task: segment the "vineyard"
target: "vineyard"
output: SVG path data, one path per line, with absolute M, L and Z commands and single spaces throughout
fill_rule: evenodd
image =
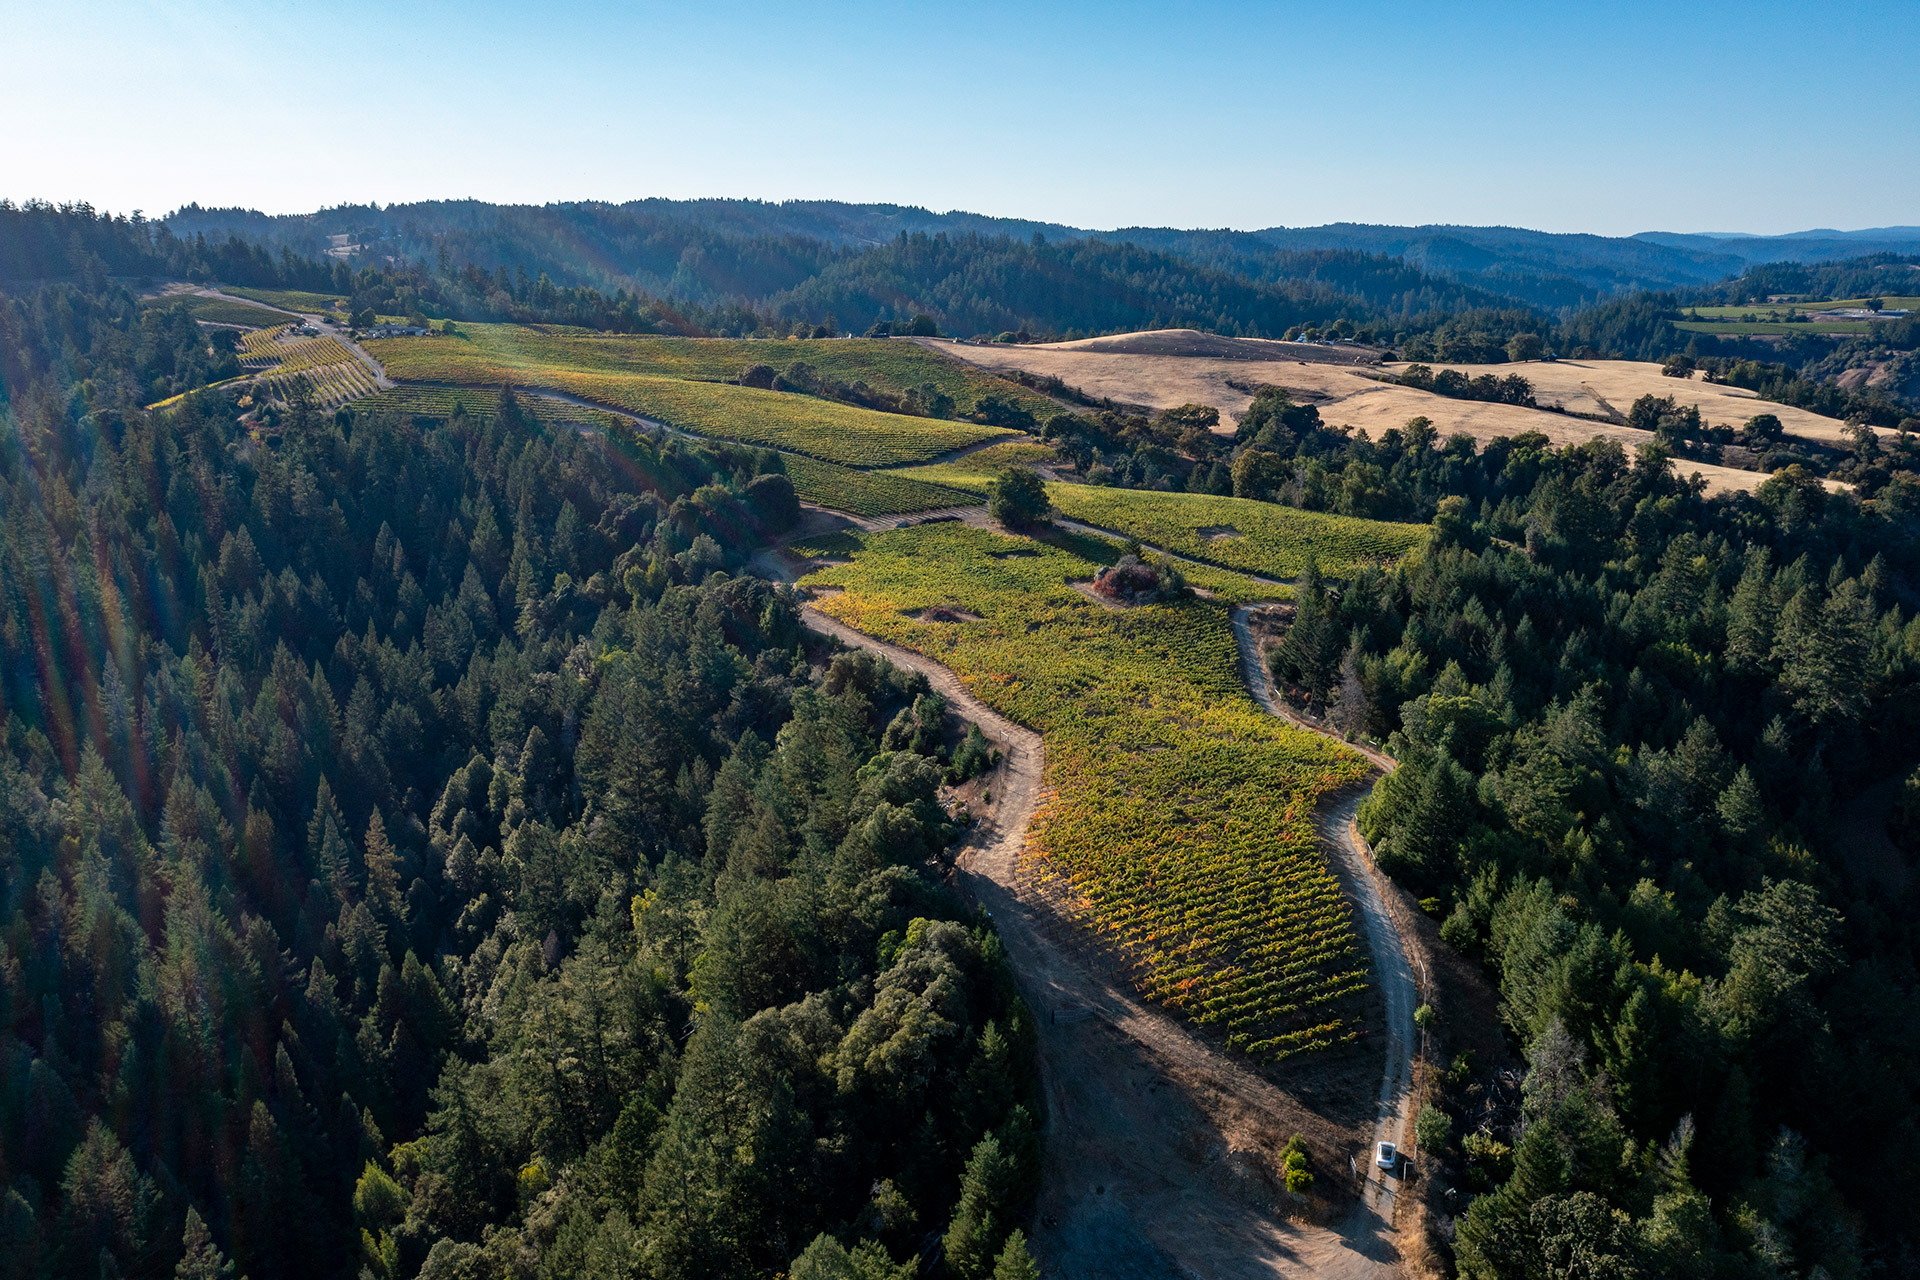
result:
M 977 495 L 889 472 L 860 471 L 789 453 L 786 458 L 786 470 L 801 500 L 857 515 L 871 517 L 977 504 Z
M 649 375 L 695 381 L 724 381 L 737 378 L 746 367 L 762 363 L 784 374 L 798 361 L 811 366 L 819 375 L 897 395 L 930 387 L 954 399 L 956 414 L 970 414 L 984 396 L 994 395 L 1044 420 L 1060 407 L 1041 395 L 909 341 L 854 339 L 792 340 L 703 339 L 598 335 L 588 331 L 500 324 L 462 324 L 458 344 L 417 346 L 393 352 L 389 373 L 399 379 L 500 382 L 499 372 L 480 378 L 445 372 L 456 359 L 464 369 L 477 366 L 524 375 L 537 370 L 571 369 L 576 371 Z
M 866 633 L 919 650 L 952 668 L 977 697 L 1046 736 L 1049 801 L 1034 822 L 1030 852 L 1036 874 L 1076 903 L 1086 925 L 1126 960 L 1139 991 L 1220 1034 L 1228 1045 L 1264 1062 L 1351 1041 L 1358 1034 L 1367 975 L 1348 907 L 1316 841 L 1312 813 L 1319 796 L 1363 777 L 1367 766 L 1357 754 L 1261 713 L 1242 688 L 1225 604 L 1202 600 L 1116 611 L 1095 604 L 1073 590 L 1115 552 L 1104 540 L 1062 535 L 1035 542 L 947 522 L 858 537 L 854 562 L 822 569 L 803 581 L 846 588 L 817 602 L 817 607 Z M 943 603 L 982 620 L 922 624 L 907 615 Z
M 275 370 L 262 375 L 262 380 L 276 399 L 286 400 L 292 395 L 300 381 L 304 381 L 317 407 L 331 409 L 374 393 L 378 389 L 370 373 L 356 359 L 343 363 L 303 367 L 295 370 Z
M 288 311 L 311 314 L 321 314 L 331 312 L 344 312 L 348 300 L 340 296 L 292 290 L 274 290 L 221 286 L 221 291 L 234 296 L 247 298 Z
M 649 375 L 582 371 L 565 367 L 513 368 L 473 359 L 458 338 L 370 340 L 365 346 L 395 379 L 497 385 L 505 383 L 558 391 L 634 413 L 690 433 L 779 449 L 841 464 L 862 467 L 886 467 L 921 462 L 980 441 L 1017 434 L 1004 428 L 879 412 L 804 395 Z
M 410 419 L 426 418 L 442 422 L 459 414 L 477 419 L 493 417 L 500 397 L 497 392 L 448 388 L 398 387 L 379 392 L 356 404 L 356 412 L 393 412 Z M 586 426 L 602 430 L 628 422 L 617 414 L 536 395 L 518 396 L 519 407 L 527 416 L 544 425 Z
M 1059 461 L 1058 455 L 1051 446 L 1027 440 L 1013 440 L 981 449 L 949 462 L 899 469 L 895 474 L 967 490 L 978 496 L 985 496 L 988 484 L 1004 469 L 1011 466 L 1031 466 Z
M 241 335 L 240 364 L 256 374 L 274 398 L 285 400 L 304 383 L 317 406 L 330 409 L 372 394 L 378 389 L 375 379 L 363 363 L 338 340 L 330 336 L 284 340 L 285 326 L 272 330 L 256 330 Z
M 1051 482 L 1046 489 L 1057 510 L 1067 517 L 1137 538 L 1141 541 L 1231 569 L 1283 578 L 1295 577 L 1304 570 L 1309 554 L 1315 557 L 1322 572 L 1344 578 L 1362 566 L 1396 560 L 1424 542 L 1428 526 L 1374 521 L 1302 510 L 1254 500 L 1196 494 L 1121 489 Z
M 786 470 L 801 500 L 863 516 L 902 514 L 977 502 L 972 494 L 886 472 L 865 472 L 790 453 L 783 455 Z M 499 393 L 455 388 L 401 387 L 378 392 L 356 403 L 358 412 L 393 412 L 408 418 L 451 419 L 457 410 L 474 419 L 491 418 L 497 409 Z M 629 420 L 611 412 L 580 406 L 535 394 L 519 395 L 519 406 L 530 417 L 543 425 L 585 427 L 614 432 L 630 429 Z
M 212 324 L 247 326 L 278 326 L 287 323 L 287 317 L 264 308 L 222 298 L 212 298 L 187 294 L 177 294 L 142 300 L 142 308 L 165 308 L 184 304 L 195 320 Z

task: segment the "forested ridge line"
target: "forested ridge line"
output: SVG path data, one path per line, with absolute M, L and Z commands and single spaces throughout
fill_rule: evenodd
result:
M 1685 305 L 1745 288 L 1746 275 L 1692 292 L 1676 277 L 1654 292 L 1620 280 L 1598 288 L 1530 268 L 1515 275 L 1427 270 L 1403 258 L 1349 248 L 1281 249 L 1252 235 L 1012 236 L 993 229 L 906 230 L 869 244 L 756 233 L 743 224 L 640 213 L 633 226 L 591 228 L 551 209 L 475 220 L 450 207 L 400 227 L 372 210 L 346 258 L 326 256 L 320 237 L 281 234 L 273 220 L 184 210 L 181 225 L 203 229 L 179 236 L 164 222 L 100 214 L 90 206 L 0 202 L 0 283 L 78 282 L 91 290 L 112 277 L 149 287 L 163 279 L 314 291 L 340 298 L 348 314 L 569 325 L 617 333 L 797 337 L 943 333 L 1016 342 L 1177 326 L 1250 337 L 1359 340 L 1422 362 L 1481 363 L 1559 356 L 1663 360 L 1671 356 L 1780 366 L 1765 382 L 1788 387 L 1793 403 L 1832 402 L 1844 414 L 1893 427 L 1920 407 L 1913 375 L 1915 323 L 1909 318 L 1842 342 L 1805 338 L 1788 341 L 1684 332 L 1678 327 Z M 1843 286 L 1881 278 L 1888 260 L 1884 254 L 1849 264 L 1797 268 L 1796 282 Z M 1777 284 L 1766 268 L 1754 268 L 1751 289 Z M 1669 252 L 1638 244 L 1635 254 Z M 1501 289 L 1524 279 L 1517 296 Z
M 977 734 L 954 741 L 941 704 L 918 681 L 858 656 L 812 663 L 790 592 L 736 574 L 753 547 L 796 514 L 792 487 L 765 451 L 542 428 L 503 396 L 494 412 L 431 426 L 288 406 L 276 448 L 250 436 L 217 394 L 144 414 L 147 316 L 74 285 L 8 300 L 7 396 L 0 424 L 0 1036 L 0 1266 L 9 1276 L 278 1275 L 471 1276 L 893 1274 L 923 1254 L 960 1276 L 984 1276 L 1005 1253 L 1037 1166 L 1027 1014 L 1014 997 L 994 935 L 939 883 L 938 862 L 954 831 L 937 789 L 987 763 Z
M 1863 878 L 1835 824 L 1840 809 L 1874 781 L 1913 773 L 1920 630 L 1912 609 L 1920 527 L 1911 480 L 1899 476 L 1870 503 L 1830 493 L 1790 469 L 1751 494 L 1706 499 L 1652 449 L 1634 463 L 1607 443 L 1556 450 L 1526 438 L 1399 457 L 1388 489 L 1439 488 L 1434 540 L 1420 557 L 1337 584 L 1309 574 L 1272 663 L 1290 690 L 1345 731 L 1383 738 L 1401 766 L 1381 781 L 1359 818 L 1383 868 L 1444 920 L 1440 935 L 1498 980 L 1506 1026 L 1531 1063 L 1522 1107 L 1496 1105 L 1502 1087 L 1469 1059 L 1439 1064 L 1418 1136 L 1431 1161 L 1439 1239 L 1465 1277 L 1527 1277 L 1569 1255 L 1628 1274 L 1744 1275 L 1755 1259 L 1838 1275 L 1901 1257 L 1910 1237 L 1910 1174 L 1857 1159 L 1860 1135 L 1914 1132 L 1914 1060 L 1901 1048 L 1919 1002 L 1912 937 L 1899 925 L 1914 889 Z M 1369 446 L 1350 442 L 1311 461 L 1331 479 L 1359 464 Z M 1893 836 L 1913 847 L 1912 799 L 1895 811 Z

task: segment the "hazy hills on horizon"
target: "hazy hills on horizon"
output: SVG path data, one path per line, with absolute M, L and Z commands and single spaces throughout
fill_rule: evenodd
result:
M 1246 231 L 1144 227 L 1093 230 L 1057 223 L 890 204 L 863 204 L 826 200 L 647 199 L 621 203 L 557 202 L 536 206 L 461 200 L 388 205 L 343 205 L 294 216 L 186 205 L 164 219 L 177 235 L 240 236 L 314 255 L 339 246 L 335 236 L 396 256 L 434 258 L 444 247 L 454 260 L 546 270 L 558 281 L 670 293 L 727 292 L 724 280 L 702 281 L 704 263 L 738 256 L 746 245 L 765 257 L 772 241 L 797 270 L 889 242 L 903 233 L 1125 242 L 1252 281 L 1296 278 L 1312 268 L 1299 255 L 1359 253 L 1392 259 L 1478 294 L 1549 310 L 1564 310 L 1633 290 L 1689 289 L 1735 276 L 1753 265 L 1780 262 L 1820 263 L 1879 253 L 1920 253 L 1920 226 L 1844 230 L 1816 229 L 1779 235 L 1648 231 L 1625 237 L 1446 224 L 1411 226 L 1345 223 Z

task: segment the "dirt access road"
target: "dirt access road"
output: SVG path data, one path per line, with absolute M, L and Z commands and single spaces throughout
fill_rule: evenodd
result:
M 1310 1276 L 1362 1280 L 1399 1275 L 1399 1248 L 1391 1223 L 1391 1195 L 1373 1183 L 1345 1220 L 1331 1227 L 1290 1221 L 1281 1215 L 1272 1176 L 1272 1158 L 1291 1132 L 1305 1132 L 1323 1151 L 1340 1145 L 1343 1133 L 1300 1105 L 1293 1097 L 1081 960 L 1054 908 L 1027 893 L 1019 865 L 1029 823 L 1043 797 L 1043 739 L 976 700 L 950 670 L 922 655 L 875 640 L 809 607 L 802 611 L 807 627 L 922 673 L 959 713 L 975 721 L 1005 754 L 995 804 L 978 822 L 959 860 L 964 883 L 994 918 L 1026 1000 L 1038 1019 L 1040 1064 L 1048 1111 L 1047 1165 L 1032 1244 L 1048 1277 L 1126 1280 Z M 1400 981 L 1412 987 L 1395 926 L 1365 877 L 1350 877 L 1387 990 L 1389 1022 L 1407 1033 L 1391 1037 L 1383 1099 L 1392 1098 L 1393 1125 L 1403 1127 L 1410 1078 L 1411 1010 Z M 1362 790 L 1334 803 L 1322 818 L 1337 850 Z
M 1344 886 L 1358 903 L 1365 926 L 1375 977 L 1384 1000 L 1387 1036 L 1386 1063 L 1379 1095 L 1374 1142 L 1393 1142 L 1397 1150 L 1406 1151 L 1412 1127 L 1414 1098 L 1413 1065 L 1416 1030 L 1413 1018 L 1422 990 L 1431 986 L 1423 966 L 1417 978 L 1411 957 L 1418 953 L 1408 945 L 1393 910 L 1394 899 L 1357 828 L 1357 810 L 1372 789 L 1372 782 L 1348 791 L 1321 815 L 1323 836 L 1333 852 Z M 1277 694 L 1251 626 L 1252 605 L 1234 608 L 1232 622 L 1243 679 L 1258 703 L 1271 714 L 1324 736 L 1326 730 L 1292 711 Z M 1370 1212 L 1391 1222 L 1394 1196 L 1402 1183 L 1370 1168 L 1360 1213 Z M 1385 754 L 1359 743 L 1346 743 L 1387 773 L 1398 764 Z
M 217 288 L 202 287 L 191 290 L 195 295 L 223 300 L 272 311 L 315 327 L 321 335 L 333 337 L 363 364 L 380 389 L 391 389 L 395 384 L 386 374 L 383 366 L 351 338 L 349 330 L 334 323 L 324 315 L 317 313 L 302 313 L 291 311 L 254 300 L 224 293 Z

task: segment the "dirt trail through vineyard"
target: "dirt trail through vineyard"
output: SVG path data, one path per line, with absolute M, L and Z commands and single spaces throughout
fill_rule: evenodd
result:
M 1387 1037 L 1385 1069 L 1378 1100 L 1374 1142 L 1392 1142 L 1399 1151 L 1408 1150 L 1414 1100 L 1413 1060 L 1416 1032 L 1413 1016 L 1425 983 L 1424 960 L 1421 977 L 1416 980 L 1413 955 L 1394 913 L 1396 898 L 1372 860 L 1371 852 L 1357 828 L 1357 809 L 1371 791 L 1372 782 L 1349 791 L 1321 815 L 1323 837 L 1333 852 L 1343 883 L 1359 906 L 1365 926 L 1375 980 L 1384 1000 Z M 1232 622 L 1243 678 L 1258 703 L 1271 714 L 1324 736 L 1325 729 L 1295 713 L 1277 694 L 1251 628 L 1252 605 L 1234 608 Z M 1390 1223 L 1398 1181 L 1371 1167 L 1359 1215 L 1372 1214 Z M 1398 764 L 1383 753 L 1361 744 L 1347 743 L 1387 773 Z
M 387 375 L 383 366 L 352 338 L 350 329 L 333 323 L 326 315 L 318 313 L 303 313 L 291 311 L 254 300 L 224 293 L 216 288 L 195 288 L 194 293 L 199 296 L 218 299 L 272 311 L 300 320 L 315 327 L 321 335 L 333 337 L 362 363 L 371 375 L 379 389 L 391 389 L 395 384 Z
M 1029 823 L 1043 797 L 1043 739 L 976 700 L 953 672 L 923 655 L 873 639 L 809 607 L 803 611 L 807 627 L 922 673 L 959 713 L 975 721 L 1006 755 L 992 783 L 996 801 L 978 821 L 959 862 L 967 887 L 994 919 L 1025 997 L 1038 1020 L 1040 1065 L 1048 1113 L 1047 1164 L 1032 1243 L 1046 1275 L 1073 1280 L 1309 1276 L 1358 1280 L 1397 1275 L 1399 1254 L 1385 1197 L 1374 1186 L 1343 1222 L 1330 1227 L 1289 1221 L 1279 1211 L 1271 1166 L 1288 1134 L 1303 1132 L 1319 1151 L 1352 1151 L 1351 1132 L 1303 1107 L 1295 1098 L 1088 964 L 1053 905 L 1029 891 L 1019 865 Z M 1375 916 L 1397 947 L 1398 935 L 1379 901 L 1360 895 L 1372 942 Z M 1334 838 L 1359 798 L 1351 795 L 1325 815 Z M 1339 1179 L 1345 1170 L 1322 1169 L 1323 1178 Z M 1389 1022 L 1396 1009 L 1388 991 Z

